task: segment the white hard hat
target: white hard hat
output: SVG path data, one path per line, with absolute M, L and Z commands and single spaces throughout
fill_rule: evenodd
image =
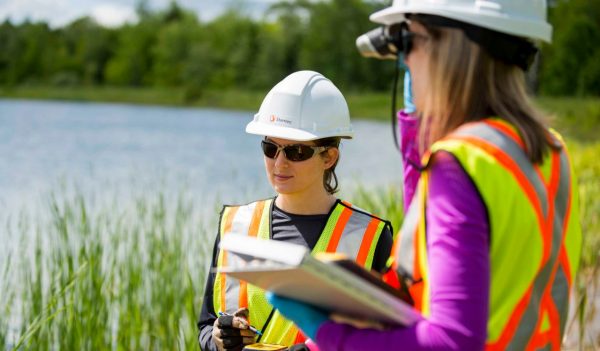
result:
M 342 94 L 332 82 L 319 73 L 312 71 L 299 71 L 289 75 L 271 89 L 263 101 L 258 112 L 246 127 L 247 133 L 300 141 L 305 141 L 331 137 L 353 138 L 353 130 L 350 120 L 348 107 L 345 99 Z
M 418 14 L 435 15 L 448 18 L 486 28 L 511 35 L 550 42 L 552 34 L 552 27 L 546 20 L 546 13 L 547 7 L 546 0 L 395 0 L 390 7 L 374 13 L 369 18 L 374 22 L 388 25 L 405 21 L 405 14 Z

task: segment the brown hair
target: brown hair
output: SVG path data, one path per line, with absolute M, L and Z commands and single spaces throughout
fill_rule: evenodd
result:
M 338 181 L 337 177 L 335 173 L 335 169 L 339 161 L 340 157 L 338 151 L 338 157 L 334 164 L 330 168 L 325 170 L 323 177 L 323 184 L 325 188 L 328 193 L 333 194 L 338 191 Z M 326 146 L 331 148 L 333 147 L 339 149 L 339 146 L 341 139 L 340 137 L 330 137 L 326 138 L 314 140 L 316 146 Z
M 493 58 L 480 46 L 469 40 L 462 30 L 431 26 L 422 23 L 432 38 L 426 42 L 429 57 L 428 68 L 430 79 L 423 101 L 424 105 L 422 113 L 423 117 L 420 131 L 421 149 L 426 150 L 435 142 L 445 136 L 464 123 L 480 120 L 489 117 L 497 117 L 505 120 L 515 126 L 524 142 L 526 155 L 534 163 L 540 163 L 550 148 L 558 148 L 553 143 L 543 122 L 545 118 L 533 105 L 526 91 L 524 73 L 518 66 L 502 62 Z

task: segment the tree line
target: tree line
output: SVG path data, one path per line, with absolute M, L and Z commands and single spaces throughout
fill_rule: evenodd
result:
M 0 25 L 0 85 L 7 87 L 23 85 L 79 86 L 180 87 L 185 87 L 191 98 L 207 89 L 268 89 L 288 73 L 301 69 L 312 69 L 323 73 L 344 90 L 389 90 L 394 67 L 393 63 L 361 58 L 354 45 L 357 36 L 375 27 L 368 19 L 369 14 L 382 7 L 381 2 L 357 0 L 332 0 L 315 2 L 307 0 L 283 1 L 272 5 L 263 18 L 255 20 L 232 9 L 209 21 L 201 22 L 196 14 L 179 6 L 175 0 L 165 10 L 150 11 L 145 1 L 139 2 L 137 8 L 138 22 L 115 28 L 104 28 L 88 17 L 80 18 L 61 28 L 51 28 L 47 23 L 26 21 L 16 25 L 7 20 Z M 600 95 L 600 23 L 600 2 L 585 0 L 559 0 L 549 9 L 549 19 L 554 27 L 554 44 L 542 46 L 537 77 L 539 93 L 547 95 Z

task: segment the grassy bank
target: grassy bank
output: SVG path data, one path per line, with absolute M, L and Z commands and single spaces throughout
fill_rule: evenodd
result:
M 134 103 L 139 104 L 152 104 L 178 106 L 209 107 L 253 111 L 257 111 L 267 91 L 242 91 L 236 90 L 195 92 L 191 93 L 184 88 L 136 88 L 90 87 L 62 88 L 49 87 L 16 87 L 12 88 L 0 88 L 0 97 L 13 98 L 70 100 L 77 101 Z M 575 135 L 579 139 L 593 139 L 595 127 L 600 126 L 600 98 L 554 98 L 543 97 L 535 99 L 538 105 L 555 117 L 552 122 L 560 128 L 568 128 L 568 132 Z M 390 92 L 347 92 L 345 95 L 348 101 L 351 115 L 357 118 L 386 121 L 390 120 L 391 99 Z M 401 104 L 401 92 L 399 92 L 398 104 Z
M 145 88 L 91 87 L 64 88 L 48 87 L 16 87 L 14 88 L 0 88 L 0 97 L 12 98 L 58 100 L 97 102 L 109 102 L 143 104 L 151 104 L 175 106 L 204 107 L 257 111 L 267 91 L 243 91 L 237 90 L 215 91 L 207 91 L 192 94 L 184 88 Z M 390 99 L 389 94 L 383 93 L 351 93 L 346 95 L 349 103 L 352 116 L 369 119 L 388 120 Z

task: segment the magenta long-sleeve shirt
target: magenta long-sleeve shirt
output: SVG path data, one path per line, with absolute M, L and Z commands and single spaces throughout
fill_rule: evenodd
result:
M 489 225 L 486 209 L 476 188 L 457 160 L 450 153 L 440 152 L 435 155 L 429 168 L 430 178 L 426 214 L 427 226 L 427 243 L 431 293 L 430 308 L 430 317 L 410 327 L 397 327 L 383 331 L 368 329 L 358 329 L 348 325 L 331 322 L 324 323 L 317 332 L 316 341 L 321 351 L 408 350 L 480 350 L 484 348 L 488 315 L 490 276 L 489 241 Z M 405 208 L 414 194 L 419 173 L 415 166 L 420 163 L 416 139 L 418 120 L 400 112 L 399 117 L 404 167 Z

